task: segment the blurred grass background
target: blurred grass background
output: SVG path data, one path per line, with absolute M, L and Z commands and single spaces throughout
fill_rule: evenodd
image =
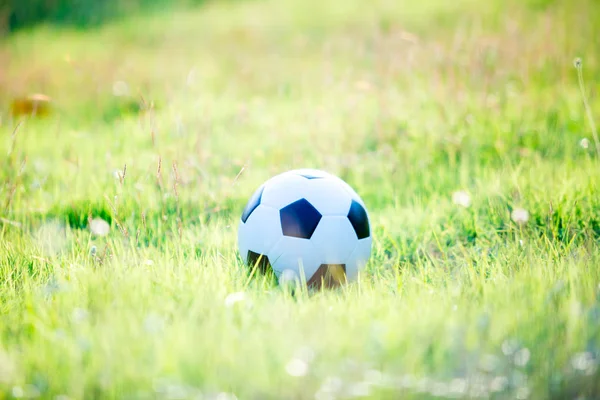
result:
M 596 0 L 423 0 L 256 0 L 234 2 L 210 1 L 192 10 L 184 3 L 127 3 L 91 17 L 91 8 L 73 8 L 61 17 L 51 13 L 15 28 L 0 48 L 0 398 L 117 398 L 292 399 L 377 398 L 595 399 L 600 392 L 600 177 L 597 149 L 582 100 L 574 58 L 581 57 L 591 115 L 600 116 L 600 3 Z M 339 291 L 293 297 L 264 279 L 250 279 L 237 254 L 236 225 L 248 197 L 262 181 L 283 170 L 307 166 L 329 170 L 353 185 L 369 207 L 374 235 L 373 257 L 359 282 Z M 49 96 L 54 111 L 43 119 L 10 114 L 11 102 L 37 94 Z M 90 217 L 103 220 L 110 228 L 104 235 L 91 229 Z
M 113 19 L 136 13 L 154 11 L 165 8 L 194 6 L 205 2 L 207 0 L 0 0 L 0 32 L 7 33 L 42 23 L 47 23 L 85 28 L 98 25 Z

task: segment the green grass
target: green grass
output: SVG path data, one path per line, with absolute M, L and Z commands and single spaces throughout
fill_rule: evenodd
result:
M 283 399 L 485 397 L 503 399 L 600 398 L 600 165 L 573 61 L 583 59 L 584 92 L 593 118 L 600 114 L 597 91 L 600 80 L 600 5 L 595 1 L 376 1 L 257 0 L 211 4 L 195 10 L 134 18 L 86 32 L 42 28 L 14 35 L 0 44 L 0 110 L 0 390 L 0 397 L 85 398 L 194 398 Z M 252 277 L 236 253 L 237 220 L 252 191 L 271 175 L 296 167 L 320 168 L 336 173 L 355 188 L 369 208 L 374 238 L 372 258 L 358 281 L 336 291 L 291 294 L 262 277 Z M 8 114 L 12 98 L 39 91 L 52 97 L 55 112 L 50 118 L 20 120 Z M 111 223 L 110 235 L 98 238 L 88 230 L 89 217 L 100 217 Z M 468 208 L 452 203 L 454 191 L 468 191 L 472 202 Z M 529 220 L 519 224 L 510 218 L 516 208 L 528 210 Z M 227 297 L 244 291 L 243 300 L 230 305 Z M 118 97 L 112 92 L 125 86 L 130 94 Z

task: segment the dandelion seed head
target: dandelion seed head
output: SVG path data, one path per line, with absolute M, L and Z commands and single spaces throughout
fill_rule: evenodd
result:
M 512 211 L 511 215 L 511 219 L 516 223 L 521 224 L 526 223 L 529 219 L 529 212 L 526 210 L 522 208 L 516 208 Z

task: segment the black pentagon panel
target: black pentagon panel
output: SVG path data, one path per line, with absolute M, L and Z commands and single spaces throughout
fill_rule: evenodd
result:
M 301 199 L 285 207 L 280 210 L 280 217 L 283 235 L 286 236 L 306 239 L 310 239 L 322 217 L 318 210 L 305 199 Z
M 352 225 L 356 233 L 358 240 L 366 238 L 370 236 L 370 229 L 368 217 L 366 211 L 361 204 L 354 200 L 352 200 L 350 210 L 348 214 L 348 218 Z
M 313 179 L 322 179 L 325 177 L 321 176 L 317 176 L 308 174 L 301 174 L 299 175 L 305 178 L 310 180 Z
M 259 272 L 265 274 L 273 270 L 269 260 L 267 256 L 254 252 L 250 250 L 247 256 L 247 263 L 250 267 L 254 268 L 256 266 Z
M 323 287 L 328 288 L 332 288 L 340 286 L 346 281 L 346 268 L 345 264 L 321 264 L 320 266 L 307 283 L 307 286 L 319 289 Z
M 251 214 L 260 204 L 262 196 L 264 189 L 264 184 L 258 188 L 249 200 L 243 211 L 242 215 L 241 220 L 245 223 Z

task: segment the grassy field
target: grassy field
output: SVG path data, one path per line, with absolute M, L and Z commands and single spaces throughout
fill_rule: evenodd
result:
M 417 398 L 600 399 L 600 161 L 583 99 L 588 99 L 590 116 L 600 117 L 600 4 L 594 0 L 458 1 L 255 0 L 209 4 L 199 9 L 132 18 L 86 32 L 43 27 L 13 35 L 0 44 L 0 398 L 255 399 Z M 236 251 L 237 223 L 247 199 L 258 185 L 278 172 L 299 167 L 320 168 L 338 174 L 356 189 L 369 208 L 374 238 L 372 257 L 360 280 L 342 289 L 292 296 L 265 278 L 250 278 Z M 53 114 L 45 118 L 12 118 L 11 101 L 37 91 L 52 97 Z M 107 220 L 111 228 L 106 236 L 90 232 L 91 219 Z M 582 59 L 583 97 L 574 59 Z

